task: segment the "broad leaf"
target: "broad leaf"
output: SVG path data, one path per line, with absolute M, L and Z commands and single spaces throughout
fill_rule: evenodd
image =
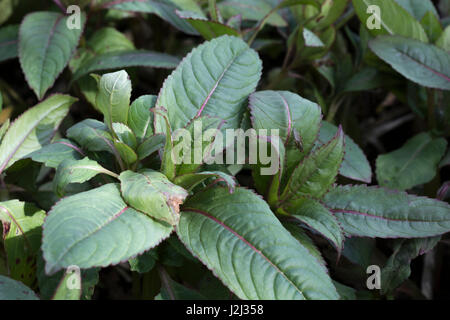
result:
M 53 180 L 53 187 L 54 191 L 57 195 L 61 197 L 65 194 L 65 190 L 68 184 L 73 183 L 82 183 L 89 180 L 95 176 L 102 173 L 117 177 L 116 174 L 104 168 L 95 161 L 91 160 L 86 157 L 85 159 L 79 160 L 68 159 L 61 162 L 57 168 L 55 176 Z
M 113 130 L 117 137 L 120 142 L 125 144 L 134 150 L 137 146 L 137 140 L 135 135 L 131 129 L 129 127 L 122 123 L 113 123 L 112 128 L 113 126 Z
M 76 265 L 82 268 L 90 268 L 94 266 L 104 267 L 121 262 L 146 251 L 155 246 L 171 234 L 172 227 L 158 222 L 143 214 L 127 206 L 121 197 L 118 184 L 108 184 L 101 187 L 65 198 L 58 202 L 49 213 L 44 224 L 43 241 L 42 247 L 46 263 L 45 272 L 50 275 L 63 268 L 67 268 L 71 265 Z
M 98 85 L 98 93 L 96 99 L 96 106 L 103 114 L 105 123 L 112 131 L 114 122 L 119 122 L 127 125 L 128 113 L 130 104 L 131 90 L 131 82 L 126 71 L 122 70 L 117 72 L 106 74 L 102 76 Z
M 247 20 L 256 21 L 262 20 L 275 6 L 270 0 L 227 0 L 218 3 L 218 8 L 223 16 L 223 17 L 227 19 L 237 15 L 241 15 L 243 20 Z M 279 27 L 284 27 L 288 25 L 281 15 L 275 12 L 270 15 L 267 19 L 267 24 Z
M 433 4 L 432 0 L 393 0 L 397 3 L 410 13 L 415 18 L 420 21 L 424 16 L 427 12 L 430 12 L 437 17 L 439 17 L 438 13 L 436 9 Z
M 241 299 L 338 299 L 338 295 L 324 266 L 319 263 L 317 259 L 288 232 L 275 217 L 266 203 L 249 190 L 238 188 L 232 195 L 224 188 L 208 188 L 189 199 L 184 206 L 177 232 L 180 239 L 194 255 L 200 259 L 209 268 Z
M 406 190 L 418 185 L 427 183 L 433 179 L 437 172 L 438 166 L 440 161 L 444 155 L 448 144 L 444 138 L 434 138 L 428 133 L 422 133 L 412 138 L 403 146 L 399 149 L 390 153 L 378 156 L 376 164 L 376 171 L 378 183 L 382 186 L 394 189 Z
M 450 52 L 450 26 L 447 26 L 439 38 L 436 42 L 436 46 L 437 46 L 443 49 L 448 52 Z
M 85 155 L 81 149 L 73 142 L 69 140 L 65 139 L 61 139 L 56 141 L 51 144 L 47 145 L 36 151 L 28 155 L 33 161 L 44 163 L 46 167 L 57 168 L 59 164 L 65 160 L 69 159 L 73 160 L 77 160 L 81 159 Z
M 211 178 L 215 180 L 214 182 L 221 181 L 225 182 L 227 185 L 230 193 L 234 192 L 237 182 L 234 177 L 223 172 L 217 171 L 211 172 L 207 171 L 203 171 L 198 173 L 191 173 L 178 176 L 174 179 L 174 183 L 186 189 L 187 190 L 191 190 L 201 183 Z
M 370 183 L 372 179 L 372 171 L 369 162 L 360 147 L 354 142 L 350 136 L 345 135 L 345 155 L 341 166 L 339 170 L 339 174 L 345 177 L 355 180 Z M 318 139 L 320 145 L 326 144 L 338 131 L 338 127 L 326 121 L 322 121 Z
M 88 74 L 95 72 L 106 70 L 121 69 L 131 67 L 143 67 L 162 68 L 173 69 L 179 64 L 180 60 L 176 57 L 167 54 L 144 50 L 129 50 L 125 51 L 109 52 L 103 54 L 97 55 L 83 62 L 74 74 L 71 81 L 75 81 Z
M 138 158 L 140 160 L 141 160 L 152 154 L 157 151 L 164 149 L 164 144 L 165 146 L 166 139 L 165 135 L 161 134 L 157 134 L 147 138 L 144 142 L 140 144 L 137 150 Z
M 159 94 L 156 106 L 166 108 L 172 131 L 183 127 L 193 119 L 202 115 L 209 115 L 220 118 L 226 122 L 226 128 L 235 128 L 239 127 L 248 95 L 254 91 L 261 75 L 261 63 L 256 52 L 251 49 L 239 38 L 228 36 L 222 36 L 205 43 L 194 49 L 180 64 L 177 68 L 166 80 Z M 161 115 L 155 114 L 156 133 L 164 132 L 165 124 Z
M 285 201 L 291 199 L 295 199 L 299 197 L 308 197 L 321 198 L 333 184 L 340 168 L 344 155 L 344 135 L 341 127 L 332 140 L 314 151 L 307 157 L 295 168 L 281 197 L 281 201 Z
M 373 35 L 395 35 L 407 37 L 427 42 L 428 38 L 420 23 L 405 9 L 393 0 L 352 0 L 356 12 L 362 24 L 365 25 L 371 23 L 376 24 L 377 22 L 380 24 L 380 28 L 372 28 L 368 31 Z M 368 13 L 369 6 L 378 6 L 379 12 Z
M 430 44 L 425 44 L 416 40 L 399 37 L 381 36 L 369 42 L 370 48 L 374 51 L 376 55 L 391 65 L 397 71 L 410 80 L 426 87 L 436 88 L 446 90 L 450 90 L 450 56 L 447 52 L 440 48 Z
M 50 97 L 44 101 L 23 113 L 10 127 L 2 140 L 0 147 L 0 173 L 9 167 L 15 162 L 30 153 L 39 149 L 43 146 L 49 143 L 56 129 L 62 120 L 66 115 L 71 105 L 77 100 L 71 96 L 57 94 Z
M 435 43 L 439 38 L 443 32 L 441 24 L 437 16 L 430 11 L 428 11 L 423 17 L 420 21 L 423 27 L 429 38 L 431 43 Z
M 41 234 L 41 227 L 44 221 L 45 216 L 45 212 L 39 209 L 32 204 L 23 202 L 16 200 L 12 200 L 4 202 L 0 202 L 0 220 L 3 226 L 3 242 L 7 259 L 7 263 L 9 267 L 9 274 L 11 278 L 21 281 L 25 284 L 30 286 L 34 283 L 36 270 L 35 265 L 36 260 L 35 258 L 40 246 Z
M 343 246 L 344 238 L 342 230 L 333 214 L 318 201 L 310 199 L 303 199 L 301 200 L 295 201 L 283 206 L 283 211 L 287 212 L 291 216 L 296 219 L 305 224 L 309 227 L 318 232 L 326 238 L 340 251 L 342 250 Z
M 155 219 L 164 221 L 172 225 L 178 224 L 179 216 L 179 207 L 188 195 L 187 191 L 169 181 L 166 176 L 156 171 L 148 169 L 139 173 L 129 171 L 125 171 L 120 174 L 121 188 L 122 195 L 124 199 L 129 205 L 135 209 L 145 213 Z
M 107 151 L 113 153 L 117 153 L 114 147 L 113 143 L 113 139 L 107 128 L 105 124 L 97 120 L 91 119 L 86 119 L 76 124 L 67 130 L 67 137 L 75 141 L 84 149 L 91 151 Z
M 0 62 L 10 59 L 18 57 L 18 41 L 19 25 L 10 25 L 5 27 L 0 28 Z
M 412 238 L 436 236 L 450 231 L 450 207 L 447 203 L 432 199 L 411 195 L 404 193 L 376 187 L 356 186 L 339 186 L 332 189 L 323 199 L 323 203 L 334 213 L 345 233 L 350 236 L 390 238 Z
M 19 57 L 22 69 L 24 73 L 28 83 L 39 99 L 43 98 L 47 90 L 52 86 L 59 75 L 67 65 L 77 46 L 85 24 L 86 18 L 84 13 L 81 14 L 81 28 L 68 29 L 67 24 L 69 16 L 54 12 L 34 12 L 25 17 L 20 27 L 19 38 Z
M 0 275 L 0 300 L 40 300 L 33 291 L 22 283 L 14 280 L 10 278 Z

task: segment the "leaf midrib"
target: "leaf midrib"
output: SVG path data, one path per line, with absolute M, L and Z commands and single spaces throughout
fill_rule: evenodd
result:
M 183 211 L 188 211 L 198 213 L 220 225 L 220 226 L 224 228 L 235 236 L 245 244 L 251 248 L 251 250 L 255 252 L 261 256 L 265 260 L 281 275 L 292 285 L 303 298 L 305 298 L 304 294 L 284 272 L 267 257 L 263 254 L 261 250 L 259 250 L 247 240 L 231 227 L 227 225 L 222 221 L 207 212 L 194 208 L 184 208 Z

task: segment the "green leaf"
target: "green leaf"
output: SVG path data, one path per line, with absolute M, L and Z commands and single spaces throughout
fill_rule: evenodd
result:
M 345 135 L 345 153 L 343 162 L 339 170 L 339 174 L 345 177 L 355 180 L 370 183 L 372 179 L 372 171 L 369 162 L 360 147 L 354 142 L 350 136 Z M 326 121 L 322 121 L 318 139 L 319 146 L 327 143 L 338 131 L 338 127 Z
M 95 161 L 89 159 L 86 157 L 81 160 L 76 160 L 68 159 L 63 161 L 57 168 L 55 176 L 53 180 L 53 188 L 55 193 L 60 197 L 61 197 L 65 194 L 65 190 L 68 184 L 73 183 L 82 183 L 89 180 L 95 176 L 101 173 L 107 174 L 115 177 L 119 177 L 116 174 L 104 168 Z
M 287 212 L 291 216 L 318 232 L 330 241 L 338 250 L 340 252 L 343 247 L 344 238 L 342 230 L 338 222 L 331 212 L 318 201 L 311 199 L 301 199 L 290 203 L 283 206 L 283 211 Z
M 433 179 L 437 172 L 440 161 L 443 157 L 447 147 L 447 141 L 443 138 L 434 138 L 428 133 L 422 133 L 412 138 L 408 141 L 399 149 L 390 153 L 378 156 L 376 164 L 376 171 L 378 183 L 382 186 L 394 189 L 405 190 L 410 189 L 415 186 L 427 183 Z
M 140 160 L 141 160 L 152 154 L 157 151 L 164 149 L 164 144 L 165 146 L 166 139 L 165 135 L 161 134 L 157 134 L 147 138 L 144 142 L 140 144 L 137 150 L 138 158 Z
M 256 21 L 262 20 L 276 5 L 270 1 L 264 0 L 242 0 L 238 1 L 234 0 L 227 0 L 225 1 L 221 1 L 217 6 L 224 18 L 227 19 L 237 15 L 241 15 L 243 20 L 247 20 Z M 267 24 L 278 27 L 284 27 L 288 25 L 281 15 L 275 12 L 270 15 L 267 19 Z
M 179 64 L 180 60 L 176 57 L 167 54 L 144 50 L 129 50 L 125 51 L 120 51 L 108 52 L 94 56 L 83 62 L 72 76 L 72 81 L 75 81 L 90 73 L 107 70 L 120 69 L 131 67 L 143 67 L 162 68 L 173 69 Z
M 128 114 L 128 125 L 134 133 L 139 143 L 140 143 L 147 138 L 153 135 L 153 122 L 154 114 L 149 110 L 155 106 L 157 97 L 152 95 L 144 95 L 135 100 L 131 105 Z
M 239 37 L 239 32 L 231 27 L 221 23 L 217 21 L 210 21 L 203 17 L 197 15 L 193 15 L 192 12 L 177 12 L 178 16 L 183 19 L 190 23 L 206 40 L 210 40 L 214 38 L 219 37 L 223 35 L 227 35 Z
M 14 280 L 10 278 L 0 275 L 0 300 L 40 300 L 33 291 L 22 283 Z
M 338 299 L 338 295 L 324 266 L 284 228 L 271 211 L 268 205 L 259 197 L 249 190 L 238 188 L 232 195 L 224 188 L 208 188 L 188 199 L 184 206 L 177 232 L 180 239 L 194 255 L 200 259 L 210 269 L 241 299 Z
M 91 151 L 106 151 L 110 152 L 114 154 L 118 152 L 114 149 L 113 139 L 107 128 L 105 124 L 97 120 L 91 119 L 86 119 L 76 124 L 67 130 L 67 137 L 75 141 L 84 149 Z
M 118 184 L 108 184 L 95 189 L 64 198 L 55 205 L 49 213 L 44 223 L 43 242 L 42 247 L 46 263 L 45 272 L 50 275 L 63 268 L 67 268 L 71 265 L 76 265 L 82 268 L 90 268 L 95 266 L 104 267 L 127 260 L 152 248 L 170 235 L 173 227 L 155 221 L 149 217 L 127 206 L 121 197 Z
M 321 117 L 321 109 L 317 104 L 303 98 L 296 94 L 286 91 L 259 91 L 250 95 L 249 102 L 249 107 L 251 112 L 252 126 L 256 129 L 279 129 L 282 140 L 285 145 L 295 140 L 296 131 L 301 139 L 302 148 L 304 153 L 308 153 L 312 148 L 319 132 Z
M 129 127 L 122 123 L 113 123 L 112 128 L 113 126 L 113 130 L 117 137 L 119 141 L 125 144 L 134 150 L 137 146 L 137 141 L 136 137 L 132 131 Z
M 308 197 L 321 198 L 333 184 L 340 168 L 344 155 L 344 136 L 341 126 L 334 138 L 326 144 L 315 150 L 311 154 L 298 164 L 289 180 L 287 185 L 281 197 L 281 202 L 290 199 L 295 199 L 299 197 Z
M 174 179 L 174 183 L 186 189 L 187 190 L 191 190 L 204 181 L 211 178 L 216 180 L 213 182 L 221 181 L 225 182 L 228 187 L 230 193 L 233 193 L 237 184 L 236 178 L 223 172 L 217 171 L 211 172 L 207 171 L 203 171 L 198 173 L 190 173 L 179 176 Z
M 65 272 L 59 284 L 56 289 L 54 296 L 53 295 L 52 300 L 80 300 L 82 292 L 81 287 L 81 274 L 74 272 L 75 273 L 69 272 Z M 70 283 L 80 284 L 80 287 L 70 288 L 69 282 Z
M 18 56 L 18 41 L 19 25 L 9 25 L 4 27 L 0 28 L 0 62 L 15 58 Z
M 62 120 L 66 115 L 70 106 L 77 100 L 67 95 L 56 94 L 35 106 L 25 112 L 12 124 L 2 140 L 0 147 L 0 173 L 9 167 L 15 162 L 30 153 L 39 149 L 43 146 L 49 143 L 56 129 Z
M 373 35 L 394 35 L 407 37 L 419 40 L 424 42 L 428 42 L 428 38 L 420 23 L 405 9 L 393 0 L 352 0 L 356 12 L 362 24 L 366 26 L 366 24 L 372 22 L 372 23 L 379 22 L 380 24 L 380 29 L 376 28 L 372 28 L 369 32 Z M 369 6 L 378 6 L 381 12 L 368 13 Z
M 102 76 L 98 85 L 98 93 L 96 99 L 96 106 L 103 113 L 105 124 L 113 131 L 113 122 L 119 122 L 127 125 L 128 114 L 130 103 L 131 92 L 132 88 L 130 79 L 126 71 L 122 70 L 120 71 L 106 74 Z
M 438 13 L 431 0 L 393 0 L 397 3 L 410 13 L 415 18 L 420 21 L 424 16 L 427 12 L 430 12 L 437 17 L 439 17 Z
M 155 219 L 164 221 L 172 225 L 177 225 L 179 218 L 179 207 L 188 195 L 187 191 L 180 187 L 172 183 L 161 173 L 149 169 L 138 173 L 130 171 L 125 171 L 120 174 L 119 179 L 121 182 L 121 191 L 125 202 L 135 209 L 145 213 Z
M 44 221 L 45 216 L 45 212 L 39 209 L 32 204 L 23 202 L 16 200 L 12 200 L 4 202 L 0 202 L 0 220 L 3 226 L 3 243 L 7 259 L 7 263 L 9 267 L 9 276 L 14 279 L 20 281 L 29 286 L 33 285 L 35 278 L 35 271 L 34 264 L 36 260 L 35 258 L 40 246 L 41 238 L 41 227 Z
M 183 127 L 193 119 L 202 115 L 209 115 L 220 118 L 227 122 L 224 127 L 229 128 L 237 128 L 240 124 L 248 95 L 254 91 L 261 75 L 261 63 L 256 52 L 251 49 L 239 38 L 228 36 L 223 36 L 204 43 L 194 49 L 179 65 L 176 69 L 166 80 L 159 94 L 156 107 L 165 107 L 173 131 Z M 155 125 L 157 133 L 164 132 L 165 126 L 164 121 L 161 115 L 155 114 Z
M 26 16 L 22 22 L 19 33 L 19 55 L 20 63 L 26 79 L 28 83 L 39 99 L 43 98 L 47 90 L 52 87 L 56 79 L 67 65 L 77 46 L 84 28 L 86 17 L 84 13 L 81 14 L 81 29 L 68 29 L 67 24 L 69 16 L 54 12 L 35 12 Z
M 443 49 L 448 52 L 450 52 L 450 26 L 447 26 L 439 38 L 436 42 L 436 46 L 437 46 Z
M 176 6 L 165 1 L 159 0 L 132 0 L 128 1 L 112 2 L 104 6 L 114 9 L 132 12 L 138 12 L 145 13 L 154 14 L 158 16 L 172 25 L 179 30 L 184 32 L 188 34 L 195 35 L 197 34 L 196 30 L 187 22 L 177 16 L 176 11 L 177 7 Z
M 46 167 L 57 168 L 59 164 L 65 160 L 69 159 L 74 160 L 80 160 L 84 155 L 83 151 L 73 142 L 69 140 L 65 139 L 61 139 L 56 141 L 51 144 L 45 146 L 40 149 L 35 151 L 28 155 L 32 160 L 37 162 L 44 163 Z
M 1 143 L 3 138 L 9 128 L 10 124 L 10 120 L 8 118 L 0 127 L 0 145 Z
M 411 273 L 411 269 L 410 265 L 412 260 L 420 255 L 424 254 L 434 248 L 442 237 L 431 237 L 433 238 L 413 239 L 404 239 L 397 241 L 393 253 L 389 258 L 381 273 L 381 286 L 382 294 L 387 294 L 398 287 L 407 279 L 408 279 Z
M 376 55 L 391 65 L 397 71 L 410 80 L 426 87 L 436 88 L 446 90 L 450 90 L 450 55 L 445 51 L 433 45 L 423 43 L 416 40 L 398 37 L 381 36 L 369 42 L 370 48 L 374 51 Z
M 430 11 L 428 11 L 423 17 L 420 21 L 427 35 L 430 40 L 431 43 L 435 43 L 439 38 L 443 32 L 442 27 L 439 20 L 437 16 Z
M 166 271 L 160 269 L 160 278 L 162 283 L 161 292 L 156 298 L 158 300 L 206 300 L 206 297 L 197 292 L 178 283 L 172 279 L 170 277 Z
M 436 236 L 450 231 L 450 207 L 447 203 L 432 199 L 410 195 L 403 192 L 392 191 L 384 188 L 360 186 L 339 186 L 332 189 L 323 199 L 323 203 L 334 213 L 345 233 L 350 236 L 390 238 L 412 238 Z

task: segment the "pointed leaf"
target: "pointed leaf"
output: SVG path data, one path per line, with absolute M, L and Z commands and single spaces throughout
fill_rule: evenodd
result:
M 356 186 L 339 186 L 332 189 L 323 199 L 323 203 L 334 213 L 345 233 L 351 236 L 390 238 L 411 238 L 436 236 L 450 231 L 450 207 L 447 203 L 432 199 L 410 195 L 406 193 L 376 187 Z
M 435 88 L 446 90 L 450 90 L 450 55 L 445 51 L 436 46 L 430 44 L 426 44 L 416 40 L 398 37 L 381 36 L 369 42 L 369 46 L 376 55 L 388 63 L 398 72 L 408 79 L 426 87 Z
M 251 49 L 239 38 L 228 36 L 223 36 L 204 43 L 194 49 L 179 65 L 176 69 L 166 80 L 159 94 L 156 106 L 166 108 L 172 131 L 183 127 L 193 119 L 202 115 L 209 115 L 220 118 L 227 122 L 224 128 L 235 128 L 239 127 L 248 95 L 254 91 L 259 80 L 261 72 L 261 63 L 256 52 Z M 156 133 L 164 132 L 165 125 L 161 115 L 155 114 L 155 121 Z
M 137 150 L 138 158 L 140 160 L 141 160 L 152 154 L 157 151 L 164 149 L 164 144 L 165 146 L 166 139 L 165 135 L 161 134 L 157 134 L 147 138 L 144 142 L 140 144 Z
M 237 184 L 236 178 L 223 172 L 216 171 L 212 172 L 207 171 L 203 171 L 198 173 L 191 173 L 182 175 L 175 178 L 174 183 L 186 189 L 186 190 L 190 190 L 194 188 L 194 187 L 208 179 L 213 178 L 217 181 L 222 181 L 226 183 L 228 187 L 230 193 L 233 193 Z
M 129 110 L 128 117 L 128 125 L 132 130 L 136 136 L 140 144 L 144 139 L 153 135 L 153 122 L 154 114 L 150 111 L 155 105 L 157 97 L 152 95 L 144 95 L 135 100 L 131 105 Z
M 436 9 L 433 4 L 432 0 L 393 0 L 397 3 L 410 13 L 415 18 L 420 21 L 429 10 L 433 15 L 434 15 L 438 17 L 438 13 Z
M 433 179 L 437 172 L 438 166 L 445 153 L 448 144 L 444 138 L 434 138 L 428 133 L 422 133 L 412 138 L 403 146 L 399 149 L 393 152 L 378 156 L 376 164 L 376 171 L 378 183 L 382 186 L 394 189 L 403 190 L 410 189 L 415 186 L 427 183 Z
M 317 198 L 321 198 L 333 184 L 340 168 L 344 155 L 344 137 L 342 129 L 340 127 L 335 137 L 327 144 L 314 151 L 299 164 L 294 171 L 281 197 L 281 202 L 289 199 L 293 199 L 304 196 Z
M 121 188 L 122 195 L 126 203 L 137 210 L 145 213 L 155 219 L 164 221 L 172 225 L 177 225 L 179 218 L 179 207 L 188 195 L 187 191 L 169 181 L 165 175 L 149 169 L 138 173 L 130 171 L 125 171 L 120 174 Z
M 77 46 L 81 35 L 83 31 L 86 18 L 85 13 L 81 13 L 81 28 L 68 29 L 67 22 L 70 17 L 56 12 L 35 12 L 26 16 L 22 22 L 19 33 L 19 57 L 21 66 L 28 83 L 39 99 L 43 98 L 47 90 L 52 87 L 56 79 L 67 65 Z
M 179 237 L 189 250 L 204 263 L 241 299 L 337 299 L 338 295 L 325 268 L 287 231 L 275 217 L 266 203 L 249 190 L 238 188 L 232 195 L 224 188 L 209 188 L 195 195 L 185 203 L 177 231 Z
M 63 268 L 67 268 L 71 265 L 76 265 L 82 268 L 90 268 L 95 266 L 104 267 L 121 262 L 146 251 L 155 246 L 170 235 L 173 227 L 158 222 L 143 214 L 127 206 L 121 197 L 118 184 L 108 184 L 95 189 L 64 198 L 55 205 L 49 213 L 44 223 L 43 242 L 42 247 L 46 263 L 45 272 L 50 275 Z
M 10 127 L 2 140 L 0 147 L 0 173 L 9 167 L 15 162 L 30 153 L 49 143 L 56 129 L 62 120 L 66 115 L 71 105 L 77 100 L 71 96 L 57 94 L 50 97 L 44 101 L 23 113 Z
M 370 183 L 372 179 L 372 171 L 368 160 L 363 152 L 350 136 L 345 135 L 345 153 L 343 162 L 339 170 L 339 174 L 345 177 L 355 180 Z M 333 137 L 338 132 L 338 127 L 326 121 L 322 121 L 318 139 L 319 145 L 323 145 Z

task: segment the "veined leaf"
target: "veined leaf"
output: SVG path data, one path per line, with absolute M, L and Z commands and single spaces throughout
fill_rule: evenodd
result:
M 185 203 L 177 231 L 179 238 L 195 256 L 202 260 L 240 299 L 338 299 L 338 295 L 324 266 L 286 230 L 275 217 L 266 203 L 249 190 L 238 188 L 232 195 L 224 188 L 209 188 L 196 194 Z
M 164 107 L 167 111 L 168 119 L 173 130 L 183 127 L 193 119 L 202 115 L 209 115 L 220 118 L 226 122 L 224 128 L 235 128 L 239 127 L 248 95 L 254 91 L 261 75 L 261 63 L 256 52 L 251 49 L 239 38 L 228 36 L 223 36 L 204 43 L 196 48 L 182 61 L 176 69 L 166 80 L 159 94 L 156 107 Z M 157 133 L 165 131 L 165 124 L 161 115 L 155 114 L 155 128 Z
M 431 44 L 426 44 L 416 40 L 398 37 L 381 36 L 369 42 L 369 46 L 375 53 L 379 57 L 391 65 L 397 71 L 410 80 L 427 87 L 436 88 L 446 90 L 450 90 L 450 55 L 445 51 Z
M 130 268 L 131 271 L 134 271 L 140 273 L 146 273 L 153 269 L 156 263 L 158 256 L 156 249 L 152 249 L 136 257 L 129 260 Z
M 145 141 L 140 144 L 137 150 L 138 158 L 140 160 L 141 160 L 152 154 L 157 151 L 164 149 L 164 144 L 165 146 L 166 139 L 165 135 L 161 134 L 157 134 L 147 138 Z
M 86 119 L 76 124 L 67 130 L 67 137 L 75 141 L 84 149 L 91 151 L 106 151 L 110 152 L 114 154 L 116 152 L 113 143 L 113 139 L 107 128 L 105 124 L 97 120 L 91 119 Z
M 429 38 L 431 43 L 435 43 L 439 38 L 443 32 L 441 24 L 437 16 L 430 11 L 428 11 L 423 17 L 420 21 L 423 27 Z
M 131 90 L 131 82 L 126 71 L 122 70 L 120 71 L 106 74 L 102 76 L 98 85 L 99 90 L 96 99 L 96 106 L 103 113 L 105 124 L 113 131 L 113 122 L 119 122 L 127 125 L 128 113 L 130 104 Z
M 128 116 L 128 125 L 132 130 L 140 143 L 147 138 L 153 135 L 153 124 L 154 114 L 149 110 L 155 106 L 157 97 L 152 95 L 144 95 L 135 100 L 131 105 L 129 109 Z
M 393 0 L 352 0 L 356 12 L 362 24 L 366 25 L 368 23 L 379 23 L 381 28 L 372 28 L 368 31 L 373 35 L 394 35 L 407 37 L 419 40 L 424 42 L 428 42 L 428 38 L 420 23 L 407 11 Z M 368 13 L 369 6 L 378 6 L 380 12 Z
M 341 126 L 333 139 L 325 145 L 314 151 L 307 157 L 295 168 L 281 197 L 281 202 L 290 199 L 294 200 L 299 197 L 308 197 L 321 198 L 333 184 L 340 168 L 344 155 L 344 136 Z
M 404 193 L 376 187 L 356 186 L 339 186 L 332 189 L 323 199 L 323 203 L 334 213 L 345 233 L 351 236 L 391 238 L 415 238 L 436 236 L 450 231 L 450 207 L 447 203 L 432 199 L 411 195 Z
M 360 147 L 354 142 L 350 136 L 345 135 L 345 155 L 341 166 L 339 170 L 339 174 L 345 177 L 355 180 L 370 183 L 372 179 L 372 171 L 369 162 Z M 326 121 L 322 121 L 318 139 L 320 145 L 326 144 L 338 131 L 338 127 Z
M 75 81 L 88 74 L 94 72 L 106 70 L 121 69 L 131 67 L 148 67 L 173 69 L 179 64 L 180 60 L 176 57 L 167 54 L 144 50 L 128 50 L 124 51 L 117 51 L 100 54 L 88 59 L 81 64 L 72 77 L 72 81 Z
M 275 6 L 270 1 L 264 0 L 242 0 L 238 1 L 234 0 L 228 0 L 224 1 L 221 1 L 217 6 L 224 18 L 227 19 L 240 14 L 243 20 L 247 20 L 256 21 L 262 20 Z M 273 12 L 267 19 L 267 24 L 279 27 L 284 27 L 288 24 L 279 13 Z
M 49 143 L 56 129 L 62 120 L 66 115 L 71 105 L 77 100 L 71 96 L 57 94 L 52 96 L 25 112 L 12 124 L 3 138 L 0 147 L 0 173 L 9 167 L 15 162 L 30 153 Z
M 10 59 L 18 57 L 18 41 L 19 25 L 10 25 L 0 28 L 0 62 Z
M 3 242 L 7 258 L 7 263 L 9 267 L 9 273 L 10 277 L 16 280 L 21 281 L 25 284 L 31 286 L 35 280 L 36 270 L 33 265 L 36 261 L 35 257 L 39 249 L 41 240 L 42 232 L 41 227 L 44 221 L 45 216 L 45 212 L 39 209 L 32 204 L 23 202 L 16 200 L 12 200 L 4 202 L 0 202 L 0 220 L 3 226 Z
M 69 159 L 65 160 L 57 167 L 56 174 L 53 180 L 53 185 L 54 191 L 57 195 L 61 197 L 64 195 L 66 186 L 71 183 L 82 183 L 89 180 L 98 174 L 102 173 L 110 175 L 114 177 L 118 177 L 118 175 L 104 168 L 95 161 L 91 160 L 87 157 L 81 160 L 75 160 Z
M 19 57 L 22 69 L 24 73 L 28 83 L 39 99 L 43 98 L 46 92 L 54 83 L 57 77 L 67 65 L 77 46 L 81 35 L 83 31 L 86 18 L 84 13 L 81 14 L 81 28 L 68 29 L 67 24 L 68 16 L 54 12 L 35 12 L 26 16 L 22 22 L 19 33 Z
M 146 251 L 155 246 L 170 235 L 173 227 L 155 221 L 151 218 L 127 206 L 121 197 L 118 184 L 108 184 L 95 189 L 64 198 L 55 205 L 49 213 L 44 223 L 43 242 L 42 247 L 46 263 L 45 270 L 50 275 L 63 268 L 67 268 L 71 265 L 76 265 L 82 268 L 90 268 L 96 266 L 103 267 L 121 262 Z
M 172 183 L 161 173 L 151 170 L 146 170 L 139 173 L 129 171 L 125 171 L 120 174 L 121 188 L 122 195 L 125 201 L 132 207 L 146 214 L 155 219 L 164 221 L 172 225 L 177 225 L 179 218 L 179 207 L 188 195 L 187 191 L 180 187 Z
M 134 150 L 137 146 L 137 141 L 136 137 L 131 129 L 126 125 L 122 123 L 113 123 L 112 128 L 113 126 L 113 130 L 117 137 L 119 141 L 125 144 Z
M 65 139 L 61 139 L 54 142 L 39 149 L 28 155 L 33 161 L 44 163 L 46 167 L 57 168 L 59 164 L 65 160 L 69 159 L 74 160 L 80 160 L 84 155 L 83 151 L 73 142 L 69 140 Z
M 450 52 L 450 26 L 447 26 L 439 38 L 436 42 L 436 46 L 437 46 L 443 49 L 448 52 Z
M 171 4 L 164 1 L 158 0 L 126 0 L 128 1 L 113 2 L 105 4 L 106 7 L 119 10 L 134 12 L 138 12 L 145 13 L 154 14 L 158 16 L 172 25 L 176 28 L 188 34 L 196 35 L 197 33 L 195 29 L 188 23 L 176 15 L 177 6 Z
M 448 144 L 444 138 L 434 138 L 428 133 L 422 133 L 409 140 L 406 144 L 396 151 L 383 155 L 381 155 L 377 158 L 376 169 L 378 183 L 382 186 L 394 189 L 403 190 L 409 189 L 417 185 L 424 184 L 432 180 L 436 174 L 440 161 L 444 155 Z
M 0 300 L 40 300 L 33 291 L 22 283 L 7 277 L 0 275 Z
M 305 224 L 309 227 L 318 232 L 326 238 L 336 247 L 338 251 L 341 251 L 343 247 L 344 238 L 342 230 L 333 214 L 318 201 L 311 199 L 302 199 L 288 203 L 283 207 L 283 211 L 287 212 L 291 216 L 297 220 Z

